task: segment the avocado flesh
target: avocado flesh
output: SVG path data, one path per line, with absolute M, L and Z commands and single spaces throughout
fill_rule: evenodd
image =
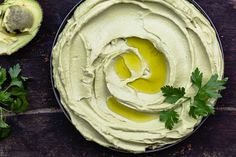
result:
M 42 10 L 40 6 L 37 1 L 33 0 L 5 0 L 4 2 L 0 4 L 0 55 L 10 55 L 18 50 L 27 44 L 34 38 L 38 31 L 41 25 L 42 19 Z

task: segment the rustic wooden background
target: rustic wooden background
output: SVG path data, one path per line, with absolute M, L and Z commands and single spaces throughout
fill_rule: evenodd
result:
M 17 63 L 20 63 L 23 69 L 23 75 L 32 77 L 32 79 L 28 84 L 30 107 L 24 115 L 10 116 L 7 120 L 12 127 L 12 133 L 10 137 L 0 142 L 0 157 L 65 157 L 86 156 L 90 157 L 111 156 L 115 157 L 133 156 L 129 154 L 124 154 L 109 150 L 94 143 L 86 141 L 76 130 L 65 117 L 55 100 L 51 86 L 50 79 L 49 62 L 53 40 L 57 30 L 63 19 L 70 10 L 79 0 L 39 0 L 44 12 L 44 20 L 40 31 L 34 40 L 27 46 L 22 49 L 17 53 L 11 56 L 0 57 L 0 65 L 4 67 L 8 67 Z M 223 44 L 225 56 L 225 75 L 230 78 L 227 86 L 227 90 L 223 92 L 224 98 L 217 103 L 216 111 L 216 115 L 209 118 L 199 130 L 186 140 L 175 146 L 169 149 L 159 152 L 136 156 L 165 157 L 232 157 L 236 156 L 236 63 L 236 4 L 235 0 L 195 0 L 201 5 L 211 18 L 215 25 L 219 33 Z

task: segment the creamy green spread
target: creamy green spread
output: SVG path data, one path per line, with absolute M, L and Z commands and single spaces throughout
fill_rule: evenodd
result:
M 185 88 L 187 96 L 192 97 L 196 94 L 190 79 L 191 74 L 197 66 L 204 74 L 206 82 L 212 74 L 218 74 L 221 78 L 223 74 L 223 64 L 222 53 L 215 32 L 210 23 L 191 3 L 185 0 L 87 0 L 78 7 L 60 35 L 53 51 L 53 74 L 56 87 L 60 94 L 61 102 L 68 113 L 74 125 L 87 140 L 94 141 L 106 147 L 116 148 L 136 153 L 143 152 L 148 148 L 152 149 L 164 146 L 178 141 L 191 133 L 201 120 L 201 118 L 196 120 L 189 116 L 190 101 L 186 101 L 182 104 L 177 106 L 163 102 L 165 98 L 161 92 L 161 87 L 168 85 Z M 180 122 L 174 126 L 173 130 L 166 129 L 164 124 L 159 119 L 159 112 L 175 107 L 180 116 Z

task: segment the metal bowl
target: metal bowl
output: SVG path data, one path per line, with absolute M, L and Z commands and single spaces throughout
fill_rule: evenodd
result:
M 161 151 L 174 146 L 188 138 L 190 136 L 198 130 L 207 119 L 209 117 L 206 117 L 202 119 L 202 120 L 199 124 L 199 125 L 194 128 L 193 132 L 176 142 L 172 144 L 165 145 L 165 146 L 154 149 L 146 149 L 146 151 L 142 153 L 149 153 Z M 60 95 L 54 85 L 53 72 L 52 60 L 53 60 L 52 54 L 51 53 L 50 60 L 50 75 L 52 88 L 57 102 L 67 118 L 71 123 L 71 121 L 70 116 L 69 115 L 63 106 L 60 101 Z M 73 16 L 74 12 L 76 9 L 84 0 L 79 0 L 79 1 L 70 11 L 66 16 L 62 22 L 55 36 L 54 41 L 52 46 L 52 50 L 55 45 L 60 34 L 64 28 L 67 23 L 67 19 L 68 20 Z M 222 57 L 224 58 L 222 42 L 221 41 L 218 33 L 212 21 L 205 11 L 201 8 L 199 4 L 193 0 L 187 0 L 190 2 L 206 17 L 211 24 L 214 29 L 216 33 L 217 38 L 222 52 Z M 130 153 L 130 152 L 123 150 L 109 147 L 109 149 L 119 152 L 126 153 Z

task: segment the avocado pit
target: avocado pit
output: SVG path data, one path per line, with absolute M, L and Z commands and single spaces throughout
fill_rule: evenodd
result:
M 28 9 L 23 6 L 15 5 L 13 6 L 11 6 L 6 10 L 3 21 L 4 26 L 7 31 L 8 32 L 13 33 L 22 32 L 26 32 L 30 30 L 30 29 L 33 25 L 34 20 L 32 12 Z

